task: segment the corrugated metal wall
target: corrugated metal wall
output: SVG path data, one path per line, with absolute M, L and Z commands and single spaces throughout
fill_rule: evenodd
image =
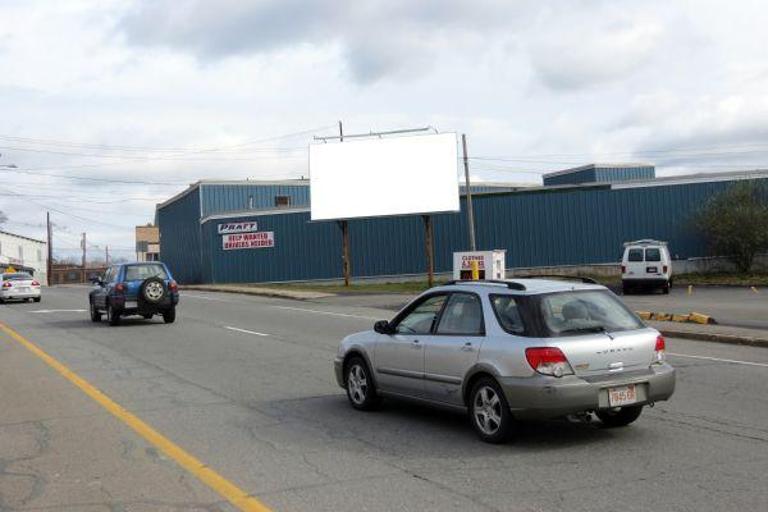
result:
M 634 180 L 651 180 L 655 178 L 655 168 L 652 166 L 635 166 L 631 167 L 617 166 L 613 167 L 603 166 L 590 166 L 580 170 L 568 173 L 552 176 L 545 176 L 543 180 L 544 186 L 567 185 L 595 183 L 616 183 Z
M 603 167 L 599 166 L 595 168 L 595 181 L 599 182 L 614 183 L 625 181 L 638 180 L 651 180 L 655 178 L 655 169 L 653 166 L 637 167 Z
M 290 208 L 309 206 L 309 186 L 305 184 L 247 184 L 243 183 L 231 184 L 208 184 L 204 183 L 201 185 L 202 191 L 202 213 L 203 217 L 214 214 L 252 209 L 257 210 L 272 209 L 276 207 L 275 196 L 290 196 Z
M 200 204 L 199 187 L 172 203 L 165 206 L 157 211 L 157 220 L 160 231 L 160 259 L 168 265 L 173 275 L 180 283 L 197 283 L 202 281 L 201 249 L 200 238 Z
M 704 241 L 691 227 L 691 217 L 709 197 L 724 190 L 732 181 L 631 188 L 612 190 L 610 186 L 480 195 L 474 197 L 478 249 L 507 249 L 507 267 L 523 267 L 614 262 L 619 260 L 624 240 L 654 238 L 669 241 L 672 254 L 681 257 L 705 256 L 707 252 Z M 257 220 L 260 230 L 275 232 L 275 248 L 223 251 L 220 235 L 215 234 L 219 220 L 205 221 L 202 232 L 205 260 L 204 281 L 209 282 L 254 282 L 332 278 L 341 276 L 341 233 L 335 222 L 309 223 L 309 211 L 233 218 L 226 221 Z M 353 276 L 367 276 L 420 273 L 425 271 L 423 224 L 420 216 L 349 220 Z M 465 214 L 433 215 L 436 272 L 450 271 L 452 263 L 452 252 L 467 249 Z

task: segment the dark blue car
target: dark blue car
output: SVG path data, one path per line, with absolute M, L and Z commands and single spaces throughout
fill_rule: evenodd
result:
M 92 322 L 99 322 L 105 312 L 111 326 L 119 325 L 121 316 L 138 315 L 150 320 L 154 315 L 161 315 L 166 323 L 174 323 L 176 316 L 176 306 L 179 301 L 178 287 L 166 265 L 160 262 L 144 262 L 120 264 L 109 267 L 102 278 L 94 280 L 96 288 L 89 293 L 90 313 Z

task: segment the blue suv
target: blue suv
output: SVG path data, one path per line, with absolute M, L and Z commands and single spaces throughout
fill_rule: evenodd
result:
M 109 324 L 113 326 L 119 325 L 121 316 L 138 315 L 150 320 L 156 314 L 162 315 L 165 323 L 174 323 L 176 316 L 176 306 L 179 301 L 178 287 L 166 265 L 160 262 L 145 262 L 114 265 L 108 268 L 104 276 L 93 281 L 97 287 L 89 293 L 90 314 L 92 322 L 100 322 L 103 313 L 106 313 Z

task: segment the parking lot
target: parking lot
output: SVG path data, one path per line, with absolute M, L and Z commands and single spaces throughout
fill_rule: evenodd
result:
M 761 510 L 768 499 L 768 350 L 685 340 L 668 340 L 669 359 L 678 369 L 678 388 L 672 400 L 646 409 L 636 424 L 624 429 L 606 430 L 595 424 L 554 422 L 525 425 L 516 441 L 499 447 L 479 442 L 463 415 L 389 401 L 381 411 L 366 414 L 352 410 L 333 377 L 332 362 L 339 339 L 348 333 L 370 328 L 374 320 L 391 317 L 392 311 L 380 302 L 344 297 L 328 301 L 306 302 L 201 292 L 183 292 L 177 323 L 126 319 L 120 328 L 91 323 L 87 316 L 86 288 L 49 288 L 41 304 L 12 304 L 0 307 L 0 322 L 49 355 L 124 408 L 117 417 L 65 379 L 5 329 L 0 334 L 0 510 L 234 510 L 221 494 L 200 483 L 199 474 L 182 466 L 136 433 L 133 417 L 272 510 L 617 510 Z

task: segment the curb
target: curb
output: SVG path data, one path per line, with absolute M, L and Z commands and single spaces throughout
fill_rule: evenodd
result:
M 201 291 L 238 294 L 297 300 L 307 300 L 323 298 L 334 296 L 334 294 L 321 292 L 299 291 L 285 291 L 267 288 L 239 288 L 208 286 L 185 285 L 179 287 L 182 291 L 186 290 L 193 291 Z
M 696 332 L 688 331 L 678 331 L 666 329 L 658 329 L 663 336 L 673 338 L 682 338 L 700 341 L 715 342 L 728 344 L 754 346 L 757 347 L 768 348 L 768 339 L 734 335 Z
M 693 312 L 687 315 L 673 314 L 662 312 L 636 311 L 636 313 L 642 320 L 667 321 L 682 323 L 693 323 L 703 325 L 714 325 L 718 323 L 713 317 L 704 314 Z

